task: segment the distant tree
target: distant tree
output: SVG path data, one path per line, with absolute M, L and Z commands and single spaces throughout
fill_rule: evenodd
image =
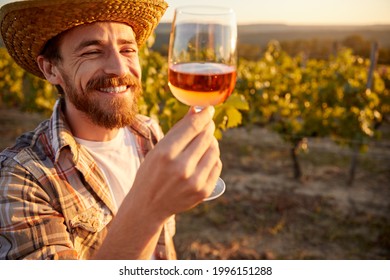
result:
M 347 37 L 341 42 L 344 47 L 349 48 L 353 50 L 355 55 L 361 56 L 367 58 L 370 56 L 371 42 L 367 40 L 365 40 L 362 36 L 358 35 L 352 35 Z
M 262 54 L 262 50 L 261 46 L 257 45 L 247 44 L 240 44 L 239 42 L 238 47 L 238 54 L 240 58 L 243 58 L 249 60 L 257 60 L 261 58 Z
M 378 63 L 380 65 L 390 65 L 390 48 L 379 48 Z

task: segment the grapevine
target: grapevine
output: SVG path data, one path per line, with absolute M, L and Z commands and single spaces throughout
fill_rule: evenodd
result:
M 297 178 L 302 175 L 298 159 L 298 153 L 307 137 L 329 137 L 341 145 L 357 146 L 360 151 L 367 149 L 367 144 L 371 139 L 381 137 L 379 129 L 382 123 L 389 121 L 390 107 L 390 67 L 381 65 L 377 67 L 373 73 L 372 87 L 367 88 L 368 70 L 370 61 L 356 55 L 349 49 L 341 49 L 334 55 L 326 59 L 309 59 L 303 53 L 292 56 L 286 53 L 277 41 L 271 41 L 259 60 L 239 59 L 235 91 L 225 103 L 217 106 L 214 120 L 216 124 L 216 137 L 221 138 L 226 130 L 233 127 L 244 126 L 249 128 L 253 126 L 263 126 L 278 132 L 283 139 L 291 144 L 291 152 L 295 168 L 294 174 Z M 188 111 L 188 107 L 176 100 L 170 92 L 167 79 L 168 71 L 167 58 L 150 48 L 155 38 L 152 36 L 145 47 L 140 50 L 140 57 L 142 69 L 142 82 L 144 92 L 140 101 L 140 113 L 151 116 L 159 122 L 165 133 Z M 56 98 L 56 91 L 50 84 L 23 71 L 10 57 L 4 48 L 0 48 L 0 106 L 15 107 L 28 111 L 50 113 Z

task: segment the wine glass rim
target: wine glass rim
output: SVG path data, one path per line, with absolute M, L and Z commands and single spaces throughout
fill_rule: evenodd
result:
M 205 14 L 212 16 L 213 15 L 217 15 L 230 14 L 235 12 L 232 8 L 223 6 L 218 6 L 198 5 L 183 5 L 185 6 L 180 6 L 175 9 L 176 14 L 177 13 L 183 13 L 192 15 Z

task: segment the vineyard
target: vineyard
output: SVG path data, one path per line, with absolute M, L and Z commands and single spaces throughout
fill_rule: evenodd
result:
M 325 59 L 310 59 L 300 54 L 293 56 L 286 53 L 277 41 L 271 41 L 259 60 L 239 59 L 237 84 L 234 92 L 226 102 L 216 108 L 215 121 L 217 127 L 216 135 L 220 140 L 224 168 L 223 175 L 228 186 L 227 194 L 215 201 L 201 205 L 193 210 L 178 217 L 178 253 L 181 258 L 214 259 L 240 258 L 245 259 L 270 258 L 361 258 L 390 258 L 390 221 L 388 216 L 390 191 L 390 133 L 389 129 L 390 113 L 390 66 L 376 65 L 376 53 L 374 47 L 371 59 L 359 57 L 349 49 L 342 49 Z M 3 108 L 16 108 L 24 112 L 37 113 L 41 116 L 49 116 L 56 97 L 55 87 L 21 70 L 10 58 L 5 49 L 0 48 L 0 106 L 2 113 L 15 114 Z M 171 95 L 167 83 L 167 59 L 159 53 L 151 50 L 153 38 L 148 42 L 150 47 L 141 49 L 142 72 L 144 91 L 140 111 L 157 119 L 165 132 L 188 110 Z M 16 136 L 6 131 L 19 125 L 12 122 L 13 117 L 2 116 L 0 134 Z M 10 143 L 2 143 L 1 149 Z
M 261 59 L 256 61 L 240 59 L 238 67 L 238 77 L 235 91 L 225 103 L 216 108 L 215 120 L 217 128 L 216 135 L 220 140 L 227 129 L 239 126 L 250 127 L 255 126 L 266 127 L 278 133 L 291 147 L 291 156 L 294 163 L 294 175 L 298 180 L 302 174 L 297 153 L 307 148 L 306 141 L 307 137 L 330 138 L 341 145 L 348 145 L 357 153 L 365 150 L 370 140 L 382 138 L 380 130 L 383 123 L 389 122 L 390 106 L 390 66 L 376 66 L 377 59 L 375 49 L 370 60 L 354 55 L 350 49 L 343 49 L 327 60 L 307 59 L 303 55 L 291 56 L 284 52 L 277 41 L 272 41 L 268 46 Z M 44 81 L 21 70 L 10 58 L 5 49 L 0 48 L 0 83 L 1 93 L 0 106 L 17 107 L 25 111 L 50 113 L 56 97 L 55 88 Z M 144 93 L 140 108 L 141 113 L 152 116 L 158 120 L 165 132 L 188 110 L 172 96 L 167 85 L 167 67 L 166 58 L 149 48 L 142 48 L 141 55 L 143 74 Z M 352 162 L 349 181 L 353 183 L 354 172 L 356 163 Z M 148 42 L 150 48 L 153 43 L 153 37 Z

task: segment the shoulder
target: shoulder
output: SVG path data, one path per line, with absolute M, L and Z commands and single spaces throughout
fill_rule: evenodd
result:
M 50 161 L 51 163 L 54 156 L 50 144 L 49 136 L 47 135 L 49 122 L 48 121 L 44 121 L 34 130 L 23 134 L 17 138 L 13 146 L 7 148 L 0 152 L 0 174 L 17 172 L 18 174 L 24 170 L 29 173 L 33 170 L 37 170 L 37 165 Z
M 13 145 L 7 148 L 0 152 L 0 154 L 3 158 L 6 157 L 11 157 L 11 158 L 15 157 L 19 154 L 27 150 L 36 151 L 42 149 L 42 141 L 46 134 L 48 130 L 49 122 L 48 120 L 42 122 L 32 131 L 26 132 L 22 134 L 18 137 Z

